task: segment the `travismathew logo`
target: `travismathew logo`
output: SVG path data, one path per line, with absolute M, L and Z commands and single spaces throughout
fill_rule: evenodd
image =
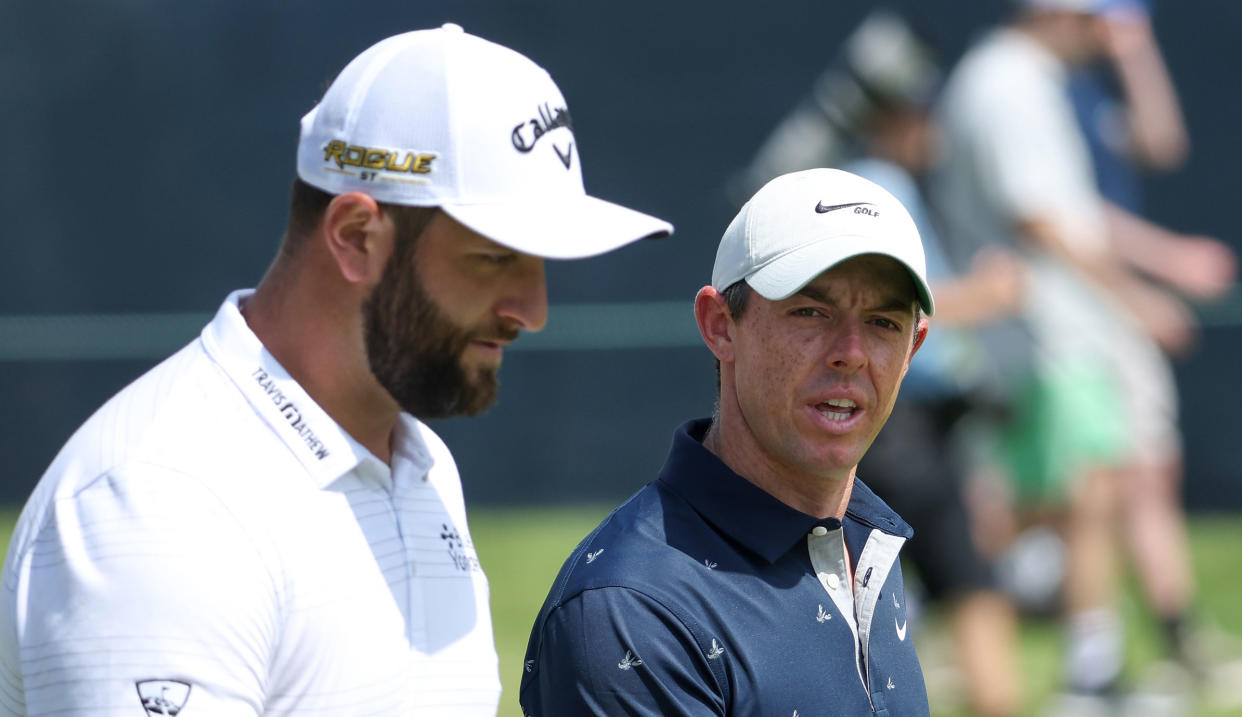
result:
M 276 386 L 276 381 L 263 368 L 258 368 L 252 374 L 259 386 L 273 402 L 277 406 L 280 413 L 289 423 L 309 448 L 318 460 L 323 460 L 330 455 L 329 451 L 306 423 L 299 408 Z
M 514 127 L 511 134 L 512 145 L 521 153 L 530 153 L 541 138 L 555 129 L 566 128 L 572 133 L 572 120 L 566 107 L 551 108 L 545 103 L 537 108 L 537 116 L 527 121 L 523 121 Z M 553 144 L 554 149 L 567 170 L 572 166 L 573 141 L 571 139 L 566 150 L 562 151 L 559 146 Z
M 148 715 L 165 715 L 172 716 L 180 713 L 188 700 L 191 689 L 191 684 L 177 680 L 143 680 L 135 683 L 143 707 Z
M 878 210 L 868 208 L 876 206 L 869 202 L 857 202 L 832 205 L 824 205 L 821 200 L 815 207 L 816 213 L 822 214 L 846 208 L 854 207 L 854 214 L 864 214 L 872 216 L 879 216 Z

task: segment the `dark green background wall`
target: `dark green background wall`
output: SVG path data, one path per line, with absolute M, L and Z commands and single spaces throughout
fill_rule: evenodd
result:
M 283 225 L 285 197 L 293 171 L 298 121 L 347 59 L 385 35 L 453 20 L 472 32 L 527 53 L 556 77 L 572 109 L 589 191 L 672 220 L 678 234 L 596 259 L 550 266 L 554 322 L 559 305 L 681 301 L 664 328 L 680 347 L 515 351 L 505 360 L 501 404 L 482 419 L 445 421 L 437 426 L 456 453 L 471 501 L 616 500 L 651 478 L 662 461 L 672 429 L 683 419 L 710 411 L 714 387 L 710 356 L 692 343 L 691 297 L 709 276 L 715 243 L 733 212 L 721 191 L 724 179 L 748 159 L 770 127 L 803 92 L 872 4 L 773 0 L 766 2 L 591 2 L 582 0 L 401 2 L 80 0 L 50 3 L 16 0 L 0 4 L 0 246 L 0 354 L 0 454 L 5 455 L 0 500 L 21 501 L 65 438 L 101 401 L 194 333 L 192 322 L 158 336 L 149 325 L 111 330 L 104 338 L 126 358 L 20 356 L 41 325 L 12 318 L 73 314 L 210 314 L 229 290 L 257 282 L 274 250 Z M 1184 102 L 1196 151 L 1184 171 L 1149 182 L 1151 214 L 1164 223 L 1237 242 L 1237 168 L 1242 161 L 1242 103 L 1231 79 L 1238 64 L 1242 6 L 1229 0 L 1181 0 L 1161 6 L 1156 24 Z M 1242 507 L 1242 460 L 1236 446 L 1242 391 L 1236 370 L 1242 331 L 1228 316 L 1205 331 L 1197 355 L 1179 364 L 1189 455 L 1188 497 L 1195 507 Z M 924 0 L 890 4 L 915 12 L 953 58 L 985 24 L 1003 14 L 1002 3 Z

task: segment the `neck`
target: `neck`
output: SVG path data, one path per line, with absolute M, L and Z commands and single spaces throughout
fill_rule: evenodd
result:
M 703 442 L 705 447 L 736 473 L 786 505 L 805 514 L 820 518 L 843 518 L 851 496 L 856 466 L 844 474 L 835 476 L 813 474 L 773 462 L 760 450 L 753 436 L 746 430 L 740 430 L 742 418 L 731 410 L 727 413 L 723 410 L 714 420 Z
M 374 377 L 367 363 L 362 331 L 361 299 L 313 266 L 314 261 L 302 260 L 297 267 L 274 266 L 241 309 L 248 325 L 265 347 L 311 397 L 345 431 L 385 463 L 391 463 L 391 440 L 400 410 L 395 402 Z

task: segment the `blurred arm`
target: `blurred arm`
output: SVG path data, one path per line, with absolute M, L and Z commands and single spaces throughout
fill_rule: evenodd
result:
M 1237 276 L 1236 256 L 1226 244 L 1210 237 L 1187 235 L 1176 233 L 1110 203 L 1106 203 L 1105 209 L 1111 243 L 1119 256 L 1133 267 L 1173 287 L 1195 299 L 1210 300 L 1219 298 L 1229 290 Z
M 1178 98 L 1147 16 L 1143 13 L 1130 11 L 1110 14 L 1102 22 L 1105 49 L 1115 68 L 1126 98 L 1131 136 L 1131 150 L 1137 160 L 1150 167 L 1167 170 L 1180 166 L 1189 152 L 1189 142 Z

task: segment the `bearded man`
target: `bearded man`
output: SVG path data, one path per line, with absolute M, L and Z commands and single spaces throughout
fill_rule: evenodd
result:
M 20 518 L 5 565 L 0 624 L 0 714 L 230 714 L 495 715 L 500 691 L 486 582 L 471 542 L 457 469 L 448 450 L 422 420 L 482 411 L 494 401 L 503 350 L 522 331 L 537 331 L 547 320 L 543 259 L 585 257 L 672 230 L 668 223 L 585 195 L 566 101 L 546 72 L 518 53 L 448 26 L 389 37 L 355 57 L 302 122 L 288 229 L 277 257 L 256 290 L 233 292 L 199 338 L 108 401 L 69 441 L 42 479 Z

